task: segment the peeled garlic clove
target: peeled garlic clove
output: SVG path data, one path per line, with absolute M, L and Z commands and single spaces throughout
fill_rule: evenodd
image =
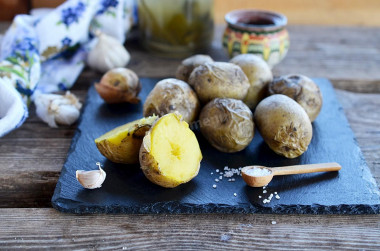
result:
M 99 164 L 99 170 L 87 171 L 81 170 L 77 170 L 76 173 L 76 178 L 79 182 L 84 188 L 91 189 L 100 188 L 104 181 L 106 177 L 106 174 Z
M 125 67 L 129 63 L 130 59 L 130 54 L 125 48 L 122 43 L 121 43 L 116 39 L 111 36 L 99 32 L 98 37 L 98 41 L 95 47 L 89 52 L 87 60 L 88 64 L 91 68 L 104 73 L 109 70 L 119 67 Z

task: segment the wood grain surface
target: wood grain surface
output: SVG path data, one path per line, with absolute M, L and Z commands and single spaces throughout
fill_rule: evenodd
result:
M 23 126 L 0 139 L 0 249 L 32 248 L 33 249 L 51 248 L 80 249 L 213 249 L 310 249 L 327 250 L 333 249 L 380 250 L 380 215 L 349 216 L 265 215 L 91 215 L 79 216 L 59 213 L 50 207 L 50 200 L 76 126 L 52 129 L 38 119 L 32 105 L 30 117 Z M 336 90 L 337 96 L 343 107 L 368 164 L 379 185 L 380 183 L 380 94 L 356 93 L 351 91 L 371 92 L 380 90 L 379 29 L 369 28 L 335 28 L 304 26 L 290 26 L 292 45 L 288 56 L 275 70 L 276 74 L 296 72 L 315 77 L 326 77 L 331 79 L 335 86 L 346 90 Z M 131 67 L 141 76 L 160 77 L 172 75 L 179 61 L 160 58 L 149 55 L 139 49 L 136 41 L 130 40 L 127 45 L 132 55 Z M 91 84 L 99 79 L 100 75 L 85 69 L 72 91 L 84 102 L 87 89 Z M 213 54 L 220 52 L 220 40 L 215 40 Z M 0 29 L 8 26 L 0 24 Z
M 295 215 L 222 215 L 218 214 L 208 215 L 89 215 L 79 216 L 59 213 L 53 209 L 0 209 L 0 247 L 6 249 L 26 248 L 37 249 L 50 249 L 58 247 L 62 249 L 121 250 L 254 250 L 260 249 L 273 250 L 330 250 L 334 249 L 365 250 L 380 250 L 380 232 L 379 217 L 375 215 L 369 216 L 317 216 Z

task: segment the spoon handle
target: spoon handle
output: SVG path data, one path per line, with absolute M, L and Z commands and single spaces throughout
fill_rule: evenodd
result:
M 297 174 L 306 173 L 323 172 L 334 171 L 338 171 L 342 168 L 341 167 L 338 163 L 334 162 L 330 163 L 311 164 L 301 165 L 297 165 L 289 166 L 277 167 L 271 168 L 273 175 L 286 175 Z

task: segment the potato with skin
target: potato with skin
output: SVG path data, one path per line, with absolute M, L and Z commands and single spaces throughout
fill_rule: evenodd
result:
M 181 115 L 177 113 L 170 113 L 162 117 L 156 121 L 144 138 L 140 150 L 140 162 L 141 168 L 145 176 L 152 182 L 160 186 L 168 188 L 172 188 L 184 183 L 188 182 L 198 174 L 200 167 L 200 163 L 202 159 L 202 154 L 195 134 L 190 129 L 188 124 L 181 119 Z
M 188 82 L 189 77 L 193 70 L 198 66 L 202 64 L 215 62 L 214 61 L 211 57 L 207 55 L 198 54 L 193 56 L 189 57 L 182 61 L 182 62 L 178 67 L 176 73 L 176 78 L 182 80 L 186 82 Z
M 252 111 L 240 100 L 223 98 L 223 99 L 216 98 L 208 103 L 202 110 L 200 116 L 200 129 L 203 135 L 211 145 L 220 151 L 225 152 L 237 152 L 246 148 L 250 143 L 254 136 L 254 125 Z
M 154 121 L 158 119 L 158 116 L 152 116 L 150 117 L 144 118 L 134 121 L 128 123 L 124 125 L 118 127 L 110 131 L 96 139 L 95 140 L 96 145 L 101 154 L 113 162 L 117 163 L 130 164 L 134 164 L 139 162 L 139 150 L 142 143 L 143 138 L 154 122 Z
M 243 101 L 250 109 L 254 109 L 261 100 L 267 96 L 267 92 L 268 84 L 272 82 L 273 78 L 272 72 L 270 68 L 266 62 L 261 58 L 255 55 L 251 54 L 240 54 L 231 59 L 230 62 L 235 64 L 241 67 L 241 68 L 248 78 L 250 85 L 247 95 Z
M 269 84 L 268 90 L 270 95 L 277 94 L 283 94 L 291 98 L 301 105 L 305 110 L 309 117 L 312 122 L 316 119 L 320 112 L 322 105 L 323 101 L 322 96 L 320 90 L 318 86 L 314 81 L 309 78 L 305 76 L 293 74 L 279 77 L 274 79 L 272 83 Z
M 183 116 L 183 120 L 189 123 L 196 119 L 199 113 L 200 107 L 200 103 L 196 94 L 188 84 L 183 81 L 174 78 L 170 78 L 159 81 L 149 94 L 144 104 L 143 109 L 143 113 L 145 117 L 150 116 L 154 114 L 161 116 L 170 113 L 175 112 L 179 112 Z
M 215 98 L 232 98 L 242 100 L 246 97 L 250 85 L 247 77 L 239 66 L 231 63 L 219 62 L 212 63 L 206 63 L 195 68 L 191 74 L 189 80 L 189 85 L 193 87 L 202 103 L 205 104 Z
M 254 115 L 255 124 L 264 140 L 271 149 L 278 154 L 290 158 L 295 158 L 303 154 L 307 150 L 312 138 L 312 126 L 309 118 L 304 109 L 296 102 L 287 96 L 281 94 L 277 94 L 268 97 L 261 101 L 256 108 Z

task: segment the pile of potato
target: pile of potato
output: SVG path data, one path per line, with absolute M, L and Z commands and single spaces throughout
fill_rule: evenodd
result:
M 228 62 L 214 62 L 208 55 L 196 55 L 184 60 L 177 70 L 175 78 L 170 78 L 159 81 L 149 94 L 143 106 L 143 118 L 118 127 L 96 139 L 95 143 L 102 154 L 113 162 L 128 164 L 140 163 L 140 167 L 147 178 L 154 183 L 164 187 L 174 187 L 192 180 L 198 173 L 202 156 L 195 134 L 189 128 L 199 126 L 202 134 L 211 145 L 220 151 L 229 153 L 241 151 L 247 147 L 254 137 L 255 125 L 266 143 L 275 153 L 290 158 L 298 157 L 306 151 L 312 139 L 312 127 L 311 122 L 315 120 L 321 110 L 322 98 L 319 88 L 311 79 L 301 75 L 288 75 L 273 79 L 272 73 L 266 62 L 253 54 L 243 54 L 233 58 Z M 127 102 L 138 102 L 138 94 L 141 88 L 141 84 L 133 72 L 127 69 L 116 69 L 107 73 L 96 87 L 101 97 L 108 103 Z
M 174 111 L 178 111 L 188 123 L 199 123 L 200 130 L 209 143 L 217 149 L 223 152 L 236 152 L 245 149 L 253 139 L 255 125 L 266 143 L 277 154 L 290 158 L 298 157 L 308 149 L 312 136 L 312 129 L 311 122 L 315 120 L 321 110 L 322 98 L 319 88 L 311 79 L 301 75 L 290 75 L 273 78 L 271 70 L 265 61 L 252 54 L 243 54 L 235 57 L 228 62 L 214 62 L 208 55 L 195 55 L 184 60 L 177 70 L 175 79 L 166 79 L 159 82 L 149 95 L 144 105 L 144 116 L 150 116 L 154 114 L 161 116 Z

